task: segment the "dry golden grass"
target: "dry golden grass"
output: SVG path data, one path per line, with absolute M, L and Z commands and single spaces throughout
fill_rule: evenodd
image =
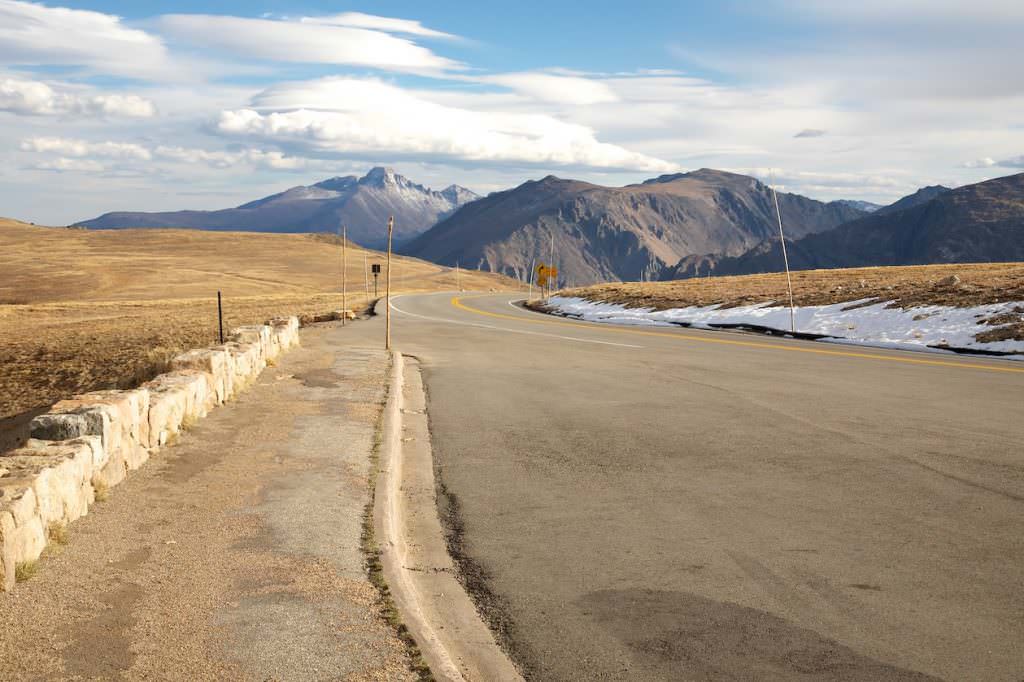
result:
M 904 307 L 933 304 L 963 307 L 1009 301 L 1024 301 L 1024 263 L 996 263 L 857 268 L 829 270 L 797 271 L 792 273 L 794 300 L 797 305 L 825 305 L 871 298 L 895 302 Z M 661 310 L 695 305 L 704 306 L 717 303 L 727 307 L 772 301 L 788 304 L 786 277 L 784 273 L 690 279 L 647 283 L 614 283 L 564 290 L 559 294 Z M 948 280 L 954 275 L 960 280 L 956 284 Z
M 260 323 L 274 316 L 320 314 L 341 308 L 341 241 L 326 236 L 223 233 L 182 230 L 93 231 L 39 227 L 0 218 L 0 253 L 4 254 L 0 282 L 0 427 L 4 418 L 44 406 L 77 392 L 137 385 L 163 370 L 168 360 L 182 350 L 218 342 L 216 291 L 223 291 L 225 331 L 242 324 Z M 410 258 L 394 258 L 393 292 L 455 289 L 455 273 L 448 268 Z M 351 245 L 348 249 L 348 307 L 366 308 L 363 274 L 364 254 L 369 263 L 385 261 L 383 254 Z M 513 280 L 484 273 L 462 271 L 461 284 L 464 289 L 486 290 L 515 288 Z M 373 280 L 370 276 L 370 295 L 373 299 Z

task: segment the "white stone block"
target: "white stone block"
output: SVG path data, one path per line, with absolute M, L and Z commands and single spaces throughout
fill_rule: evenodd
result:
M 176 370 L 191 369 L 199 370 L 210 374 L 214 391 L 215 404 L 221 404 L 231 395 L 231 380 L 229 356 L 226 351 L 214 349 L 195 349 L 176 356 L 171 362 L 172 368 Z

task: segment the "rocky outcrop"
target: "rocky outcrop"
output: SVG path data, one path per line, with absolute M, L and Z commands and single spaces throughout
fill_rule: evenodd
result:
M 135 389 L 97 391 L 62 400 L 30 423 L 30 438 L 23 447 L 0 455 L 0 592 L 14 588 L 18 566 L 31 564 L 40 557 L 54 529 L 82 517 L 100 494 L 119 483 L 189 425 L 248 386 L 273 359 L 299 343 L 297 317 L 273 319 L 268 324 L 239 327 L 232 332 L 230 341 L 217 347 L 187 351 L 172 360 L 172 370 Z

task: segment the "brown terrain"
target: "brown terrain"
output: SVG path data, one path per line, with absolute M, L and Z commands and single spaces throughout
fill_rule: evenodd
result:
M 4 257 L 0 281 L 0 450 L 13 445 L 12 436 L 34 414 L 62 397 L 85 391 L 133 386 L 164 370 L 166 361 L 182 350 L 218 342 L 217 291 L 223 292 L 225 330 L 282 315 L 314 316 L 342 308 L 340 239 L 323 235 L 234 233 L 165 229 L 103 231 L 42 227 L 0 218 L 0 251 Z M 411 258 L 395 257 L 393 291 L 430 291 L 456 288 L 456 273 L 451 269 Z M 369 298 L 364 287 L 363 263 L 384 263 L 384 254 L 349 245 L 347 269 L 348 307 L 361 310 L 373 299 L 373 278 L 369 275 Z M 460 277 L 462 288 L 480 290 L 514 288 L 515 281 L 495 275 L 463 270 Z M 378 284 L 381 296 L 384 291 L 384 275 Z
M 985 263 L 890 267 L 877 267 L 799 271 L 791 273 L 795 305 L 826 305 L 868 299 L 886 301 L 905 308 L 923 305 L 940 305 L 964 307 L 1011 301 L 1024 301 L 1024 263 Z M 724 277 L 694 278 L 664 282 L 640 283 L 611 283 L 564 290 L 560 294 L 640 308 L 664 309 L 717 304 L 728 307 L 774 301 L 784 305 L 788 300 L 786 277 L 784 272 Z M 986 320 L 989 329 L 978 336 L 979 340 L 988 341 L 1016 339 L 1024 341 L 1024 304 L 1014 311 Z
M 668 175 L 624 187 L 607 187 L 551 176 L 471 202 L 412 241 L 402 246 L 403 253 L 450 265 L 457 263 L 525 278 L 534 261 L 545 261 L 553 247 L 562 283 L 576 284 L 620 280 L 652 279 L 687 255 L 717 253 L 737 256 L 778 233 L 770 189 L 756 178 L 703 168 L 689 173 Z M 796 238 L 831 229 L 867 214 L 840 202 L 824 203 L 794 194 L 781 193 L 777 196 L 791 237 Z

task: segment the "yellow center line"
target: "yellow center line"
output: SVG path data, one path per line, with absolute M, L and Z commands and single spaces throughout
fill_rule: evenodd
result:
M 610 324 L 601 326 L 599 330 L 620 333 L 649 336 L 657 336 L 696 342 L 806 353 L 829 356 L 860 358 L 909 364 L 927 365 L 1012 373 L 1024 373 L 1024 368 L 980 364 L 958 361 L 923 359 L 859 352 L 811 348 L 795 345 L 708 337 L 676 332 L 661 332 L 619 327 Z M 531 319 L 527 317 L 491 312 L 469 306 L 462 302 L 464 298 L 456 296 L 451 299 L 452 306 L 475 314 L 536 324 L 541 324 L 594 328 L 591 324 L 554 320 Z M 466 298 L 481 298 L 488 295 L 483 294 Z

